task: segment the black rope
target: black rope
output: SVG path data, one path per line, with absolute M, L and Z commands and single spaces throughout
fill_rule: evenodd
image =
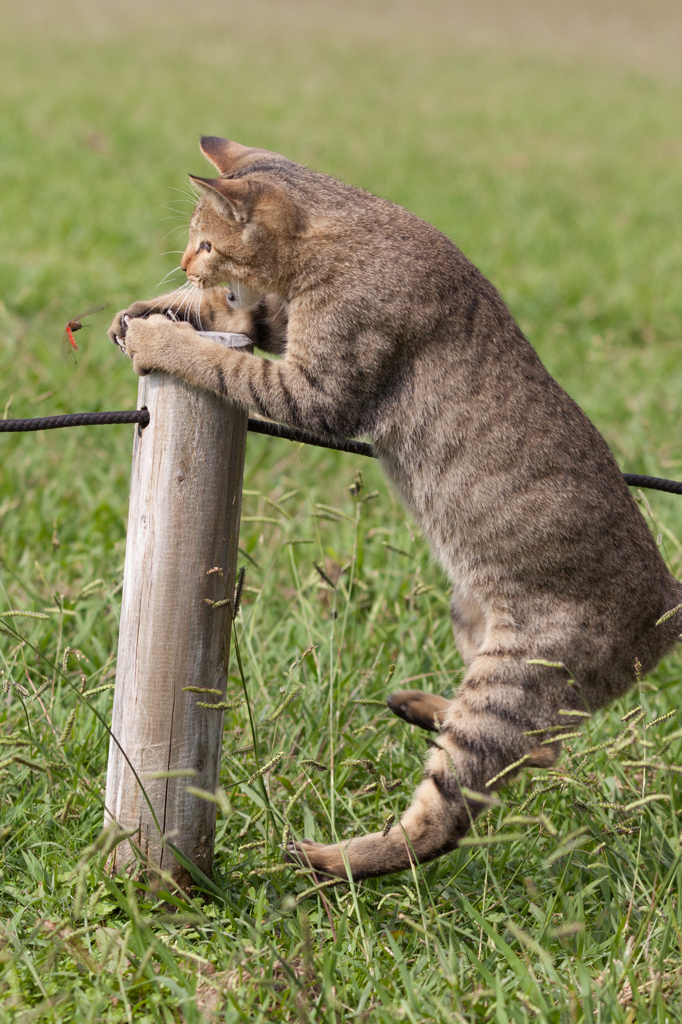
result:
M 69 414 L 29 419 L 0 420 L 0 432 L 21 432 L 77 426 L 128 423 L 139 423 L 142 429 L 150 423 L 150 415 L 147 408 L 136 410 Z M 307 431 L 264 420 L 249 418 L 248 430 L 295 442 L 368 457 L 375 457 L 371 444 L 348 439 L 338 441 L 321 437 Z M 623 474 L 627 485 L 682 495 L 682 481 L 678 481 L 636 474 Z
M 318 436 L 310 432 L 267 421 L 249 418 L 248 423 L 249 431 L 264 434 L 314 446 L 355 454 L 371 458 L 375 457 L 371 444 L 364 442 L 346 439 L 342 441 L 336 441 Z
M 143 428 L 149 424 L 150 416 L 148 409 L 144 408 L 139 410 L 98 412 L 69 414 L 29 419 L 0 420 L 0 432 L 15 432 L 34 431 L 86 425 L 97 425 L 127 423 L 139 423 Z
M 666 479 L 642 475 L 632 474 L 624 474 L 624 479 L 628 485 L 648 489 L 653 489 L 678 495 L 682 494 L 682 482 Z

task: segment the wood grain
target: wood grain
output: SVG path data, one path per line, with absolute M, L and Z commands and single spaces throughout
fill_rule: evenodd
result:
M 107 775 L 105 823 L 115 819 L 123 829 L 140 829 L 133 839 L 149 862 L 169 871 L 183 888 L 192 881 L 163 840 L 165 835 L 208 876 L 212 868 L 215 833 L 216 805 L 186 792 L 188 785 L 214 792 L 218 784 L 224 712 L 197 707 L 198 702 L 220 702 L 225 696 L 192 694 L 183 688 L 196 685 L 225 691 L 232 621 L 229 606 L 214 608 L 206 601 L 218 601 L 234 594 L 248 412 L 209 393 L 200 392 L 159 372 L 140 379 L 138 405 L 150 409 L 150 425 L 135 436 L 112 732 Z M 111 859 L 111 870 L 120 870 L 134 854 L 126 841 L 117 847 Z M 182 770 L 194 771 L 194 777 L 149 779 L 149 773 Z M 144 784 L 156 821 L 122 749 Z M 217 566 L 224 570 L 224 580 L 206 571 Z

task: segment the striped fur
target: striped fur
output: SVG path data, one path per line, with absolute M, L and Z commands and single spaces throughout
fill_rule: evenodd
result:
M 388 831 L 329 846 L 305 841 L 292 845 L 291 856 L 307 861 L 320 875 L 367 877 L 408 867 L 413 860 L 428 861 L 454 848 L 483 804 L 470 795 L 498 789 L 526 765 L 552 765 L 561 749 L 551 729 L 573 723 L 566 711 L 594 711 L 626 692 L 635 678 L 637 662 L 646 673 L 673 647 L 682 626 L 679 613 L 658 627 L 659 617 L 682 601 L 682 588 L 668 572 L 604 440 L 582 412 L 546 371 L 495 289 L 446 236 L 400 207 L 268 152 L 209 137 L 201 147 L 221 174 L 215 179 L 193 179 L 203 194 L 194 213 L 182 266 L 201 291 L 201 303 L 186 311 L 182 292 L 133 306 L 116 317 L 109 334 L 128 352 L 138 373 L 160 369 L 254 409 L 263 416 L 332 436 L 369 436 L 388 476 L 429 538 L 452 584 L 452 622 L 468 672 L 453 701 L 411 691 L 395 695 L 388 704 L 407 721 L 437 732 L 423 780 L 401 822 Z M 198 337 L 194 327 L 248 333 L 260 349 L 284 356 L 278 362 L 222 347 Z M 224 282 L 252 301 L 248 309 L 234 309 Z

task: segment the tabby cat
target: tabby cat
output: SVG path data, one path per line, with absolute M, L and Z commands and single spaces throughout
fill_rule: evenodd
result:
M 192 385 L 224 395 L 268 418 L 335 437 L 369 436 L 384 470 L 428 537 L 452 584 L 451 620 L 467 673 L 453 701 L 412 690 L 392 695 L 388 706 L 404 719 L 435 733 L 423 780 L 402 820 L 389 830 L 326 846 L 306 840 L 290 845 L 289 856 L 306 862 L 322 875 L 363 879 L 431 860 L 455 848 L 489 795 L 525 766 L 550 766 L 561 752 L 556 727 L 570 727 L 626 692 L 639 672 L 646 673 L 672 648 L 682 627 L 679 611 L 659 625 L 658 620 L 682 601 L 682 587 L 668 572 L 606 444 L 587 417 L 546 371 L 494 287 L 443 234 L 416 216 L 387 201 L 267 151 L 207 136 L 200 145 L 220 176 L 192 179 L 202 195 L 192 217 L 182 268 L 201 292 L 200 307 L 187 312 L 181 291 L 134 305 L 116 316 L 109 335 L 132 359 L 135 372 L 165 371 Z M 270 361 L 199 336 L 196 329 L 247 333 L 259 349 L 284 357 Z M 234 308 L 231 289 L 252 296 L 249 308 Z

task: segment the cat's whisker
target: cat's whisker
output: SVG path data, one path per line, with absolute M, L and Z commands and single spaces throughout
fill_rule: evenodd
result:
M 173 208 L 175 207 L 165 206 L 167 207 L 161 207 L 173 216 L 161 218 L 163 220 L 174 219 L 182 223 L 188 228 L 192 216 L 188 216 L 186 211 L 180 211 Z
M 191 299 L 191 301 L 188 305 L 188 313 L 193 324 L 201 323 L 198 318 L 197 303 L 200 299 L 200 289 L 195 285 Z M 197 328 L 201 330 L 201 327 Z
M 154 300 L 150 300 L 150 311 L 157 310 L 157 309 L 161 310 L 163 302 L 167 296 L 162 294 L 161 296 Z M 186 290 L 190 287 L 190 283 L 186 282 L 185 284 L 179 287 L 176 291 L 181 292 Z M 168 275 L 155 287 L 161 287 L 169 275 Z M 167 312 L 171 312 L 174 304 L 167 308 Z
M 188 304 L 188 312 L 191 317 L 195 316 L 194 315 L 194 308 L 195 310 L 197 296 L 196 291 L 196 285 L 192 293 L 191 300 Z
M 184 298 L 178 302 L 173 302 L 166 310 L 166 315 L 173 319 L 177 319 L 176 312 L 181 306 L 184 301 Z
M 189 287 L 187 289 L 185 294 L 177 305 L 177 312 L 179 315 L 183 306 L 187 306 L 187 310 L 191 310 L 191 302 L 192 302 L 194 293 L 197 287 L 196 284 L 191 284 L 188 282 Z
M 188 282 L 188 288 L 186 289 L 186 293 L 182 298 L 180 302 L 179 307 L 180 308 L 184 305 L 189 305 L 194 297 L 194 293 L 196 289 L 196 284 L 194 283 Z
M 186 198 L 175 200 L 177 202 L 191 202 L 195 207 L 200 198 L 200 193 L 191 186 L 187 186 L 183 188 L 172 187 L 172 190 L 180 192 Z
M 174 274 L 183 269 L 178 265 L 170 271 L 157 283 L 156 287 L 158 288 L 162 287 L 165 282 Z
M 171 186 L 171 190 L 180 192 L 185 195 L 198 197 L 199 193 L 192 185 L 184 183 L 182 187 Z
M 164 241 L 170 237 L 174 233 L 180 233 L 187 234 L 187 223 L 176 226 L 170 229 L 163 238 Z
M 201 304 L 203 297 L 203 289 L 199 288 L 198 290 L 197 303 L 197 321 L 199 325 L 199 330 L 203 332 L 203 325 L 201 319 Z
M 160 208 L 165 210 L 174 215 L 175 219 L 182 219 L 185 223 L 189 223 L 189 219 L 187 215 L 186 211 L 181 211 L 177 210 L 172 206 L 164 206 Z M 177 200 L 176 202 L 186 202 L 186 200 Z
M 195 285 L 194 291 L 191 295 L 191 299 L 187 306 L 187 310 L 189 313 L 189 315 L 194 317 L 195 313 L 195 309 L 201 290 L 198 285 Z
M 156 288 L 162 288 L 173 274 L 182 269 L 182 266 L 174 266 L 172 270 L 169 270 L 157 285 Z M 180 288 L 186 288 L 186 285 L 180 285 Z M 159 299 L 161 300 L 165 296 L 160 296 Z

